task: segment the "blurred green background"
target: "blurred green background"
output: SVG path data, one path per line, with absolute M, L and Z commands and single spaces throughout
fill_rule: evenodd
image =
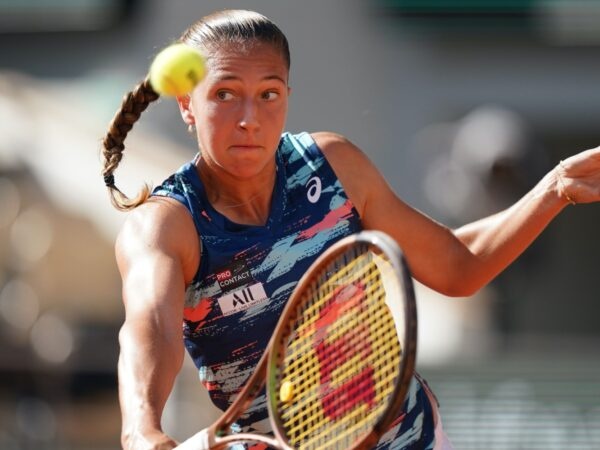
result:
M 445 224 L 454 227 L 507 206 L 525 192 L 563 157 L 600 144 L 597 120 L 600 112 L 600 2 L 592 0 L 467 1 L 351 0 L 250 0 L 246 1 L 158 0 L 0 0 L 0 449 L 111 449 L 119 446 L 120 419 L 116 388 L 117 333 L 123 318 L 119 278 L 113 256 L 114 239 L 125 216 L 111 208 L 100 174 L 100 142 L 123 95 L 144 77 L 152 57 L 194 21 L 218 8 L 243 8 L 259 10 L 277 22 L 289 37 L 292 55 L 291 84 L 293 90 L 287 128 L 291 131 L 333 130 L 348 136 L 374 160 L 401 198 Z M 600 376 L 597 275 L 600 266 L 599 205 L 568 207 L 520 259 L 488 287 L 469 299 L 446 299 L 418 285 L 420 325 L 419 368 L 439 396 L 444 424 L 456 449 L 600 449 Z M 197 152 L 172 99 L 150 106 L 129 137 L 124 160 L 116 174 L 118 185 L 131 194 L 145 181 L 156 184 Z M 188 359 L 165 412 L 164 427 L 177 438 L 187 437 L 216 416 Z

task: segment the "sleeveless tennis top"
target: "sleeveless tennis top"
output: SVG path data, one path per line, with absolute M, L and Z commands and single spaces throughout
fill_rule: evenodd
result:
M 207 389 L 212 402 L 223 411 L 231 404 L 253 371 L 269 341 L 283 308 L 300 278 L 320 254 L 337 240 L 362 230 L 359 214 L 346 195 L 340 182 L 322 153 L 308 133 L 297 134 L 283 133 L 276 154 L 276 178 L 268 220 L 264 226 L 242 225 L 231 221 L 215 210 L 207 199 L 206 192 L 193 162 L 187 163 L 154 190 L 153 195 L 170 197 L 182 203 L 190 212 L 200 238 L 201 263 L 196 274 L 186 290 L 183 330 L 184 344 L 198 369 L 200 379 Z M 420 383 L 413 378 L 403 414 L 378 444 L 377 449 L 431 448 L 433 440 L 433 428 L 431 408 Z M 264 389 L 237 423 L 234 430 L 270 432 Z

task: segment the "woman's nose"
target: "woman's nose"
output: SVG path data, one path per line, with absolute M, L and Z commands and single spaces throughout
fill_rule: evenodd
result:
M 246 129 L 255 129 L 259 127 L 258 108 L 255 101 L 248 99 L 243 102 L 240 120 L 239 121 L 239 127 Z

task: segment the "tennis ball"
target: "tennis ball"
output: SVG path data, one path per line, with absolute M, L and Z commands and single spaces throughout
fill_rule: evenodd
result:
M 150 67 L 149 74 L 149 80 L 152 87 L 158 94 L 168 96 L 182 96 L 187 94 L 193 90 L 197 83 L 201 81 L 205 74 L 206 70 L 204 57 L 199 51 L 185 44 L 179 43 L 168 46 L 156 55 Z
M 285 380 L 281 385 L 280 388 L 279 398 L 280 396 L 280 401 L 284 403 L 289 403 L 293 400 L 294 396 L 294 388 L 295 388 L 294 384 L 290 381 Z

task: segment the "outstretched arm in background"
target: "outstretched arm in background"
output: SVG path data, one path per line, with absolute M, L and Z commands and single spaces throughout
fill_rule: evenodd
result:
M 484 286 L 500 273 L 522 253 L 569 202 L 568 198 L 577 203 L 586 203 L 600 201 L 600 147 L 571 157 L 545 176 L 530 192 L 508 209 L 453 231 L 412 208 L 398 198 L 376 168 L 358 148 L 341 136 L 330 133 L 316 133 L 314 137 L 339 177 L 347 193 L 359 212 L 365 229 L 380 229 L 394 237 L 404 251 L 415 278 L 433 289 L 450 296 L 469 296 Z
M 464 226 L 453 232 L 489 269 L 481 274 L 481 285 L 486 283 L 499 273 L 526 249 L 552 220 L 568 203 L 577 204 L 588 203 L 600 201 L 600 147 L 574 155 L 562 162 L 551 171 L 530 191 L 512 206 L 496 214 Z
M 182 320 L 185 286 L 192 278 L 198 265 L 198 239 L 191 218 L 182 206 L 161 198 L 151 200 L 131 212 L 118 238 L 116 247 L 117 259 L 123 282 L 123 294 L 126 316 L 119 335 L 121 349 L 118 366 L 119 382 L 119 395 L 122 417 L 122 446 L 126 449 L 173 449 L 177 443 L 162 432 L 161 418 L 164 407 L 182 365 L 184 354 L 182 338 Z

